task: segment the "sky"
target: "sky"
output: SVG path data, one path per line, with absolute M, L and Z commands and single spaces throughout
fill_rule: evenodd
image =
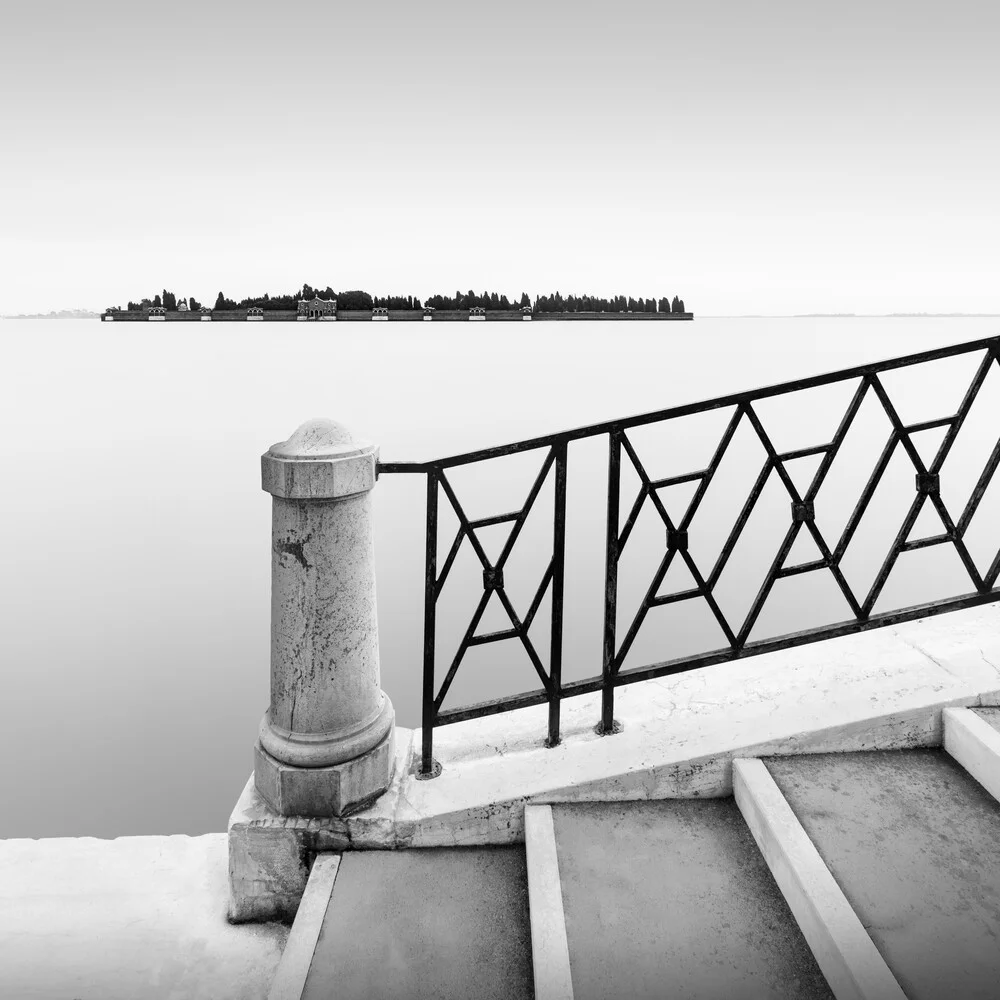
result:
M 1000 311 L 1000 129 L 998 125 L 1000 8 L 987 2 L 720 2 L 459 2 L 273 3 L 36 0 L 5 11 L 0 39 L 0 313 L 114 306 L 165 289 L 203 301 L 315 286 L 423 296 L 460 290 L 682 297 L 696 315 Z

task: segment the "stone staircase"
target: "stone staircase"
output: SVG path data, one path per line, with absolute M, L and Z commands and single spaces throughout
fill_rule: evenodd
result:
M 667 997 L 706 1000 L 835 997 L 839 1000 L 986 1000 L 1000 992 L 1000 709 L 945 708 L 943 747 L 734 760 L 732 798 L 526 805 L 524 845 L 321 854 L 316 862 L 271 991 L 272 999 L 536 997 L 540 1000 Z

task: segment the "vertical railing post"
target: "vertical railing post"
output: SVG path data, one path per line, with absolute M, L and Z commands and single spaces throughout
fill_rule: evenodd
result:
M 426 488 L 426 532 L 423 655 L 423 678 L 421 735 L 422 739 L 421 762 L 417 778 L 431 778 L 440 773 L 440 765 L 433 760 L 433 730 L 436 717 L 435 698 L 435 639 L 437 580 L 437 548 L 438 472 L 436 468 L 427 471 Z
M 609 433 L 609 455 L 605 586 L 605 610 L 602 679 L 602 711 L 599 731 L 603 734 L 609 734 L 615 731 L 614 714 L 614 696 L 616 643 L 617 581 L 619 546 L 619 504 L 620 482 L 621 428 L 615 427 Z
M 566 481 L 567 443 L 563 441 L 555 445 L 555 469 L 552 590 L 551 619 L 549 715 L 548 724 L 549 729 L 547 745 L 552 748 L 560 742 L 561 671 L 562 659 L 564 575 L 566 519 Z
M 388 789 L 395 764 L 393 706 L 380 687 L 372 502 L 378 453 L 375 445 L 355 439 L 347 429 L 329 420 L 312 420 L 300 426 L 288 440 L 274 445 L 262 458 L 262 487 L 272 495 L 270 705 L 261 722 L 255 752 L 255 789 L 281 815 L 341 816 L 360 809 Z

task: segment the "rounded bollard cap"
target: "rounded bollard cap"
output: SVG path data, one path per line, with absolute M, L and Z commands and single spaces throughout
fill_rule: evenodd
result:
M 364 453 L 372 447 L 371 442 L 356 438 L 347 427 L 328 418 L 315 418 L 302 423 L 286 441 L 276 443 L 269 449 L 268 454 L 278 458 L 304 460 L 320 460 L 334 458 L 343 458 Z
M 279 498 L 305 500 L 336 499 L 369 491 L 375 485 L 378 448 L 369 441 L 355 437 L 346 427 L 330 419 L 318 418 L 305 422 L 285 441 L 274 444 L 262 457 L 262 486 L 264 490 Z

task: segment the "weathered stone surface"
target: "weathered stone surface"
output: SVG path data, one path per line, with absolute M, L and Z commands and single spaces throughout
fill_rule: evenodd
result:
M 376 449 L 331 420 L 314 420 L 302 425 L 288 440 L 274 446 L 262 458 L 263 488 L 273 493 L 271 639 L 271 699 L 260 726 L 255 773 L 258 790 L 276 813 L 337 816 L 370 800 L 386 789 L 392 772 L 394 715 L 392 705 L 380 688 L 371 491 L 373 487 Z
M 375 470 L 379 451 L 373 448 L 371 451 L 330 461 L 303 462 L 284 459 L 269 455 L 262 456 L 262 477 L 264 488 L 278 498 L 303 499 L 341 498 L 371 490 L 375 482 Z
M 222 832 L 199 836 L 134 836 L 105 839 L 90 837 L 0 840 L 0 996 L 7 1000 L 70 1000 L 76 998 L 123 1000 L 266 1000 L 288 931 L 281 923 L 236 927 L 227 922 L 226 836 Z
M 517 848 L 486 848 L 475 850 L 455 849 L 430 852 L 353 852 L 344 856 L 301 996 L 303 1000 L 431 1000 L 527 1000 L 534 996 L 524 851 Z
M 303 840 L 292 831 L 277 826 L 255 828 L 251 835 L 248 828 L 230 825 L 229 833 L 230 920 L 235 923 L 250 921 L 293 919 L 306 884 L 314 855 L 304 848 Z
M 910 1000 L 936 1000 L 953 996 L 968 1000 L 996 1000 L 1000 978 L 1000 951 L 997 947 L 997 919 L 1000 896 L 1000 811 L 995 800 L 942 749 L 915 749 L 898 752 L 821 755 L 766 760 L 765 766 L 902 989 Z
M 277 760 L 265 751 L 259 743 L 255 746 L 255 780 L 258 791 L 275 811 L 285 816 L 342 816 L 369 804 L 389 788 L 394 764 L 394 732 L 392 727 L 376 746 L 359 756 L 328 767 L 312 768 L 294 767 Z
M 733 800 L 683 801 L 572 804 L 552 807 L 555 837 L 575 1000 L 592 1000 L 615 996 L 643 1000 L 665 997 L 710 998 L 730 997 L 757 1000 L 833 1000 L 834 996 Z
M 320 767 L 358 756 L 382 740 L 392 723 L 391 711 L 380 688 L 371 494 L 364 494 L 337 502 L 295 502 L 274 498 L 272 559 L 271 638 L 271 706 L 259 732 L 262 744 L 272 756 L 295 766 Z
M 230 919 L 235 922 L 271 919 L 293 919 L 315 856 L 319 851 L 341 851 L 354 848 L 395 848 L 398 829 L 393 817 L 411 753 L 412 729 L 394 729 L 395 750 L 392 777 L 388 791 L 362 813 L 363 819 L 359 826 L 358 816 L 334 817 L 283 816 L 272 809 L 258 791 L 251 775 L 230 818 L 228 828 L 230 855 Z
M 274 445 L 262 457 L 262 482 L 264 490 L 277 497 L 291 499 L 334 499 L 370 491 L 374 486 L 378 448 L 369 442 L 355 438 L 345 427 L 327 419 L 315 419 L 302 424 L 288 440 Z
M 984 721 L 1000 733 L 1000 708 L 993 706 L 989 707 L 983 707 L 976 710 L 976 714 Z M 988 704 L 984 702 L 984 705 Z

